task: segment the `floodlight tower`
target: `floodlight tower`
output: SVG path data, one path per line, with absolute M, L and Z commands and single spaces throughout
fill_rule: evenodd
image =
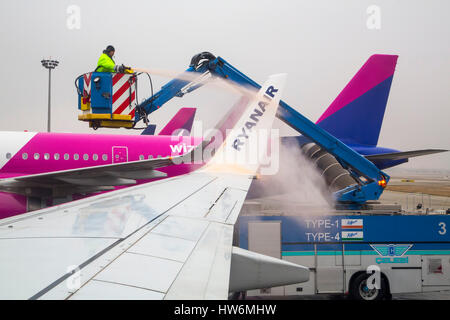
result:
M 42 61 L 41 59 L 42 66 L 48 69 L 49 71 L 49 75 L 48 94 L 48 117 L 47 128 L 47 132 L 50 132 L 51 112 L 51 70 L 56 68 L 57 65 L 58 67 L 59 61 L 50 59 L 43 59 Z

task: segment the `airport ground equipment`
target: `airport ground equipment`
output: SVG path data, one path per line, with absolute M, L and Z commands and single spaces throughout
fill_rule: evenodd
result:
M 355 299 L 372 300 L 389 298 L 391 294 L 406 293 L 415 293 L 450 290 L 450 235 L 447 231 L 450 225 L 450 215 L 400 215 L 387 212 L 383 214 L 353 214 L 349 213 L 339 215 L 333 213 L 328 216 L 319 216 L 302 214 L 294 215 L 281 215 L 241 214 L 236 229 L 236 237 L 241 248 L 259 253 L 268 255 L 308 267 L 311 272 L 310 281 L 300 284 L 247 292 L 248 296 L 329 294 L 333 293 L 348 294 Z M 378 288 L 367 286 L 372 281 L 376 281 Z
M 137 84 L 138 74 L 128 71 L 124 73 L 92 72 L 87 73 L 80 76 L 75 80 L 75 84 L 78 95 L 78 109 L 83 112 L 78 117 L 79 120 L 89 122 L 90 127 L 96 129 L 100 127 L 117 128 L 121 127 L 130 128 L 135 127 L 135 118 L 137 95 Z
M 125 75 L 92 73 L 90 78 L 82 77 L 78 81 L 79 109 L 84 112 L 79 119 L 85 121 L 89 121 L 91 127 L 124 127 L 129 128 L 134 127 L 141 119 L 148 125 L 148 115 L 157 110 L 174 97 L 181 97 L 185 94 L 191 92 L 207 83 L 213 77 L 219 77 L 246 86 L 250 86 L 259 89 L 261 86 L 220 57 L 216 57 L 208 52 L 203 52 L 194 56 L 186 73 L 199 76 L 192 79 L 182 77 L 174 79 L 166 84 L 156 93 L 141 103 L 135 103 L 132 87 L 137 82 L 129 80 L 129 88 L 124 80 Z M 283 101 L 280 101 L 277 117 L 291 127 L 316 144 L 322 152 L 329 154 L 330 165 L 343 168 L 332 173 L 332 180 L 347 176 L 346 183 L 341 184 L 341 189 L 334 192 L 335 198 L 342 203 L 362 204 L 369 200 L 377 200 L 381 195 L 389 179 L 388 175 L 377 168 L 374 164 L 316 125 Z M 90 105 L 88 99 L 83 100 L 84 96 L 90 97 Z M 134 75 L 128 75 L 132 80 Z M 84 93 L 90 90 L 90 94 Z M 118 99 L 122 99 L 118 102 L 114 98 Z

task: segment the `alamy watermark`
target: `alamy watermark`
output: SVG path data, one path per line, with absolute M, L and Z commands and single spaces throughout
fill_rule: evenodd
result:
M 368 265 L 366 272 L 371 275 L 367 278 L 366 283 L 368 289 L 370 290 L 377 289 L 381 289 L 381 271 L 379 266 L 374 265 L 370 265 L 369 267 Z
M 175 164 L 205 164 L 211 160 L 217 165 L 229 170 L 250 169 L 259 168 L 259 174 L 264 175 L 272 175 L 277 173 L 279 169 L 280 135 L 278 129 L 256 129 L 249 132 L 242 132 L 238 130 L 228 130 L 211 129 L 207 130 L 203 133 L 201 121 L 195 121 L 195 123 L 192 135 L 184 138 L 172 135 L 170 147 L 171 155 Z M 235 143 L 238 138 L 245 136 L 247 139 L 241 144 Z
M 366 10 L 366 12 L 368 16 L 366 21 L 366 25 L 369 30 L 380 30 L 381 28 L 381 9 L 379 6 L 375 5 L 370 5 Z
M 66 286 L 69 291 L 73 292 L 77 290 L 81 287 L 81 271 L 78 265 L 72 265 L 67 267 L 66 272 L 71 274 L 72 275 L 68 277 L 66 281 Z
M 69 30 L 79 30 L 81 27 L 81 8 L 77 5 L 69 5 L 66 10 L 66 12 L 68 15 L 66 21 L 66 25 Z

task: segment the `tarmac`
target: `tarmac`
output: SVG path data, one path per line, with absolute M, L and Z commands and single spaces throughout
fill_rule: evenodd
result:
M 441 177 L 431 176 L 422 176 L 418 177 L 408 177 L 392 178 L 387 188 L 383 193 L 379 201 L 382 203 L 389 203 L 400 204 L 405 212 L 437 214 L 450 209 L 450 178 L 446 176 Z

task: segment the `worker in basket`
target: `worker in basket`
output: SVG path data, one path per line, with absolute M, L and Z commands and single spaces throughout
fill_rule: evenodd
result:
M 103 52 L 98 61 L 97 68 L 96 66 L 95 72 L 110 72 L 127 73 L 131 73 L 133 72 L 131 68 L 123 65 L 116 65 L 113 59 L 114 53 L 115 53 L 115 49 L 113 46 L 109 45 Z

